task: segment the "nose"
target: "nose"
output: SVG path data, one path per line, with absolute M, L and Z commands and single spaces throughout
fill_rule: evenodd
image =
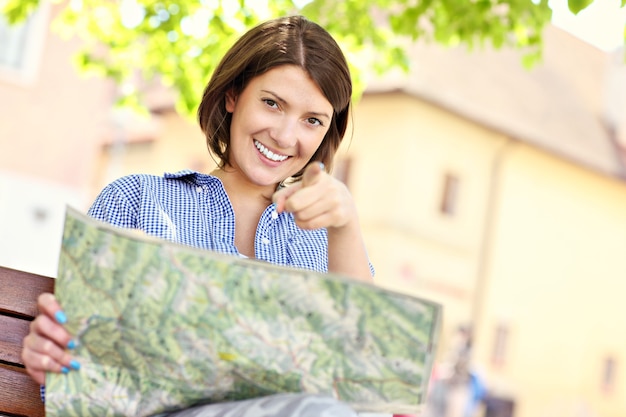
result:
M 286 148 L 293 147 L 297 142 L 297 137 L 298 123 L 297 119 L 289 117 L 282 117 L 275 127 L 272 129 L 271 134 L 272 138 L 280 148 Z

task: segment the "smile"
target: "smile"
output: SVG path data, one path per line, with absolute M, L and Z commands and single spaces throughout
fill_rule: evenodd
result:
M 268 149 L 266 147 L 256 140 L 254 140 L 254 144 L 261 154 L 265 156 L 266 158 L 276 162 L 281 162 L 287 159 L 289 156 L 285 155 L 282 155 L 274 153 Z

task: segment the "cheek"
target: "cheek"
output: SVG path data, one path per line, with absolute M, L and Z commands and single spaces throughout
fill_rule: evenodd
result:
M 314 142 L 312 153 L 314 153 L 321 147 L 324 142 L 325 139 L 328 132 L 326 131 L 321 135 L 316 136 L 316 138 Z
M 231 134 L 241 135 L 250 134 L 254 127 L 259 125 L 259 121 L 255 117 L 254 113 L 249 112 L 245 113 L 241 111 L 237 111 L 232 114 L 231 124 L 230 128 Z
M 312 135 L 307 138 L 303 143 L 303 152 L 306 156 L 307 159 L 311 158 L 322 144 L 325 136 L 316 135 Z

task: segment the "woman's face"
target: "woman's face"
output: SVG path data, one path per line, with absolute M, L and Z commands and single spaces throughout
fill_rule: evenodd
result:
M 301 170 L 316 152 L 329 128 L 333 113 L 333 107 L 304 70 L 296 66 L 287 65 L 274 68 L 252 79 L 239 95 L 227 94 L 226 101 L 226 110 L 232 114 L 230 133 L 229 158 L 230 166 L 252 183 L 262 186 L 273 186 Z

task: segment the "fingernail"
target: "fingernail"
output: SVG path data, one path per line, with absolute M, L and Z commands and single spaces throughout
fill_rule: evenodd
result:
M 67 322 L 67 318 L 65 314 L 61 309 L 54 314 L 54 316 L 56 320 L 59 324 L 64 324 Z
M 67 347 L 69 349 L 74 349 L 76 347 L 76 343 L 73 339 L 68 342 Z
M 69 369 L 68 368 L 64 366 L 65 367 L 62 367 L 61 371 L 64 375 L 65 374 L 69 373 Z
M 72 369 L 76 370 L 80 369 L 81 366 L 79 362 L 78 361 L 73 359 L 73 360 L 70 361 L 70 365 Z

